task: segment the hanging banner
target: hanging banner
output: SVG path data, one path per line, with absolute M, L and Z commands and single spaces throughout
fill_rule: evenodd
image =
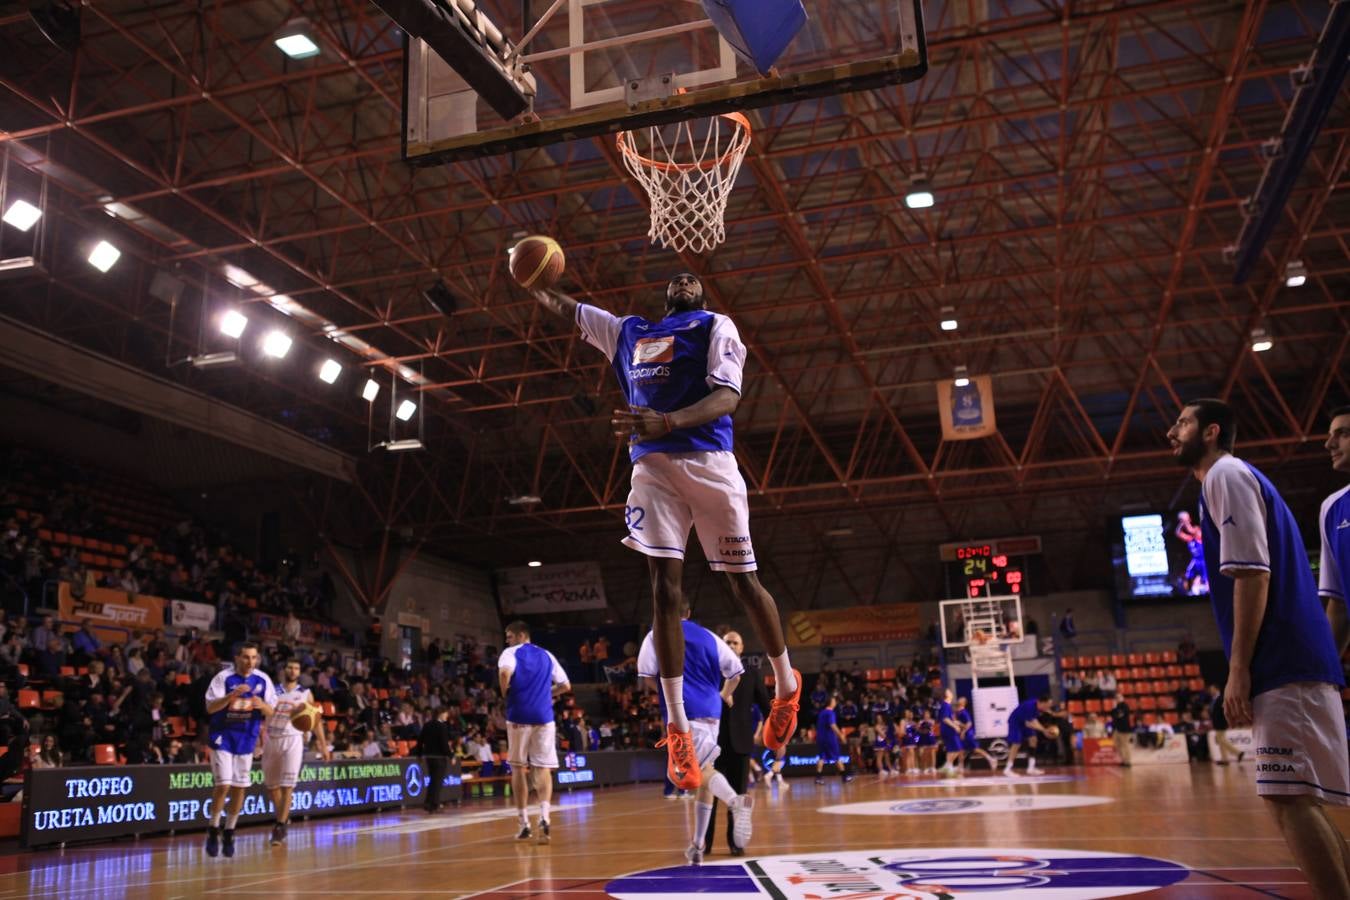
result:
M 58 594 L 59 619 L 74 623 L 88 617 L 95 628 L 104 627 L 135 630 L 152 630 L 164 627 L 164 600 L 158 597 L 131 593 L 114 589 L 86 586 L 78 598 L 71 591 L 72 584 L 61 582 Z
M 501 569 L 496 571 L 496 585 L 499 599 L 505 612 L 509 615 L 546 614 L 574 610 L 605 609 L 607 605 L 600 567 L 595 561 L 567 564 Z
M 183 628 L 193 627 L 205 631 L 211 630 L 214 626 L 216 614 L 215 606 L 188 601 L 170 600 L 171 624 L 176 627 Z
M 787 640 L 790 645 L 803 646 L 896 639 L 915 638 L 919 633 L 919 606 L 915 604 L 883 604 L 836 609 L 793 612 L 788 619 Z
M 992 436 L 997 431 L 991 376 L 970 376 L 968 385 L 957 387 L 952 379 L 946 379 L 935 383 L 944 441 L 967 440 Z

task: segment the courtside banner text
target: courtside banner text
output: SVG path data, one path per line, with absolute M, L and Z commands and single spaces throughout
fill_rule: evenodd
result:
M 99 587 L 87 586 L 80 597 L 73 596 L 70 583 L 62 582 L 58 590 L 59 617 L 62 621 L 77 622 L 86 617 L 92 620 L 91 625 L 97 629 L 104 626 L 137 631 L 158 629 L 164 627 L 164 598 Z M 122 631 L 116 639 L 120 641 L 126 638 Z
M 496 584 L 498 597 L 508 615 L 546 614 L 572 610 L 605 609 L 607 605 L 600 566 L 593 562 L 576 563 L 502 569 L 496 571 Z
M 919 604 L 879 604 L 836 609 L 795 612 L 788 617 L 787 641 L 795 646 L 848 643 L 893 639 L 916 638 L 919 633 Z
M 77 841 L 104 840 L 154 832 L 200 830 L 209 826 L 213 777 L 208 765 L 146 765 L 77 767 L 29 770 L 25 776 L 21 834 L 22 845 L 30 847 Z M 303 765 L 292 799 L 292 817 L 322 816 L 423 804 L 428 780 L 423 761 L 403 759 L 313 761 Z M 273 821 L 275 812 L 263 785 L 261 767 L 255 766 L 240 822 L 246 824 Z M 459 763 L 451 760 L 441 799 L 455 802 L 462 797 Z

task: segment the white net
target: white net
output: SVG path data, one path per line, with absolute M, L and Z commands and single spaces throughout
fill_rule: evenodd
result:
M 750 121 L 737 112 L 712 117 L 618 133 L 617 144 L 628 170 L 640 182 L 650 198 L 651 212 L 650 240 L 673 251 L 707 252 L 725 241 L 724 216 L 729 195 L 751 141 Z

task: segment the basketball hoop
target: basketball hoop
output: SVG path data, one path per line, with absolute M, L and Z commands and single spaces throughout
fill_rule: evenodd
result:
M 712 249 L 725 240 L 724 216 L 729 194 L 751 142 L 751 124 L 743 114 L 731 112 L 700 120 L 678 122 L 673 126 L 650 126 L 643 130 L 618 132 L 616 142 L 627 169 L 640 182 L 651 200 L 650 240 L 676 252 L 687 249 L 699 254 Z M 645 146 L 639 148 L 639 136 L 645 132 Z

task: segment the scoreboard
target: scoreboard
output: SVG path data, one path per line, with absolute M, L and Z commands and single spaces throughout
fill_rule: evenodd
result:
M 944 544 L 940 546 L 940 557 L 944 565 L 947 598 L 975 598 L 988 595 L 1022 595 L 1027 593 L 1027 557 L 1041 552 L 1041 541 L 1037 535 Z

